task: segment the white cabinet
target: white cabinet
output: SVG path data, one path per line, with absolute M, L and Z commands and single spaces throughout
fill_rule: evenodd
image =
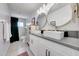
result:
M 47 43 L 47 47 L 50 52 L 50 56 L 74 56 L 79 55 L 79 51 L 76 50 L 65 46 L 54 42 L 48 41 L 44 44 L 46 45 Z
M 39 47 L 38 48 L 39 43 L 38 38 L 36 36 L 32 35 L 30 35 L 30 48 L 31 50 L 34 54 L 35 55 L 37 56 L 38 55 L 38 51 Z
M 46 40 L 37 36 L 31 35 L 30 36 L 30 48 L 34 54 L 34 55 L 39 56 L 79 56 L 79 51 L 73 49 L 60 44 Z
M 48 48 L 49 49 L 47 44 L 44 43 L 48 42 L 42 38 L 38 39 L 40 40 L 39 43 L 39 55 L 43 56 L 47 56 L 49 53 L 47 52 L 49 52 Z
M 39 56 L 46 56 L 46 48 L 43 44 L 39 43 L 39 47 L 38 52 Z
M 47 48 L 45 44 L 44 46 L 44 42 L 43 41 L 41 41 L 45 39 L 32 35 L 30 35 L 30 48 L 34 54 L 34 55 L 39 56 L 45 56 L 46 54 L 46 50 Z
M 53 48 L 56 47 L 52 45 L 55 45 L 51 43 L 54 43 L 47 40 L 40 38 L 40 42 L 39 40 L 40 44 L 40 46 L 44 47 L 43 48 L 42 47 L 43 51 L 41 50 L 39 51 L 43 54 L 41 55 L 50 56 L 59 56 L 63 55 L 63 54 L 57 51 L 55 51 L 57 50 Z

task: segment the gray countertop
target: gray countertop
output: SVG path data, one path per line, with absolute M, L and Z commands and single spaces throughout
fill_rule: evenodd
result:
M 74 49 L 79 51 L 79 39 L 77 38 L 67 37 L 62 38 L 64 39 L 58 40 L 57 40 L 53 38 L 47 37 L 43 35 L 34 33 L 31 33 L 31 34 L 39 37 L 47 40 L 61 45 Z

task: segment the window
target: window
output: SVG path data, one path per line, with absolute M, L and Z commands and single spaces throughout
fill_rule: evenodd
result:
M 23 22 L 18 22 L 18 27 L 24 27 L 24 26 Z

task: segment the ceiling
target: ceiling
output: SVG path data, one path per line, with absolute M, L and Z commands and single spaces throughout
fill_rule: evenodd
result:
M 12 13 L 16 13 L 25 15 L 32 14 L 34 11 L 35 13 L 37 9 L 42 6 L 43 3 L 8 3 L 9 9 L 11 12 Z
M 45 3 L 8 3 L 8 6 L 11 13 L 14 13 L 22 15 L 29 15 L 34 14 L 37 10 L 38 9 Z M 48 12 L 50 13 L 55 11 L 68 4 L 66 3 L 55 3 L 54 6 L 52 6 L 51 10 Z

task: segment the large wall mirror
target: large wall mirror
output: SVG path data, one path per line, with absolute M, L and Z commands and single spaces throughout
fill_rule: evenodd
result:
M 55 7 L 53 7 L 49 10 L 49 12 L 48 12 L 48 22 L 55 21 L 56 22 L 56 25 L 57 27 L 60 27 L 65 25 L 68 24 L 72 20 L 72 7 L 69 5 L 65 3 L 65 5 L 64 4 L 58 4 Z M 61 6 L 63 6 L 61 7 Z M 55 8 L 56 7 L 56 8 Z M 60 8 L 59 7 L 60 7 Z M 55 10 L 54 10 L 55 9 Z M 51 24 L 50 25 L 51 25 Z
M 45 26 L 47 22 L 47 18 L 46 14 L 42 13 L 39 15 L 38 14 L 37 20 L 39 27 L 39 29 L 41 29 Z
M 72 19 L 72 11 L 73 13 L 72 8 L 70 4 L 63 3 L 65 4 L 56 4 L 56 6 L 53 6 L 49 11 L 47 15 L 43 13 L 40 14 L 37 18 L 38 24 L 40 29 L 43 29 L 44 27 L 48 28 L 48 30 L 50 29 L 47 27 L 50 27 L 50 25 L 53 31 L 53 26 L 57 27 L 63 27 L 70 23 Z M 60 8 L 59 9 L 59 7 L 60 7 Z M 48 24 L 48 25 L 47 26 L 47 24 Z M 52 26 L 51 26 L 51 25 L 52 25 Z

